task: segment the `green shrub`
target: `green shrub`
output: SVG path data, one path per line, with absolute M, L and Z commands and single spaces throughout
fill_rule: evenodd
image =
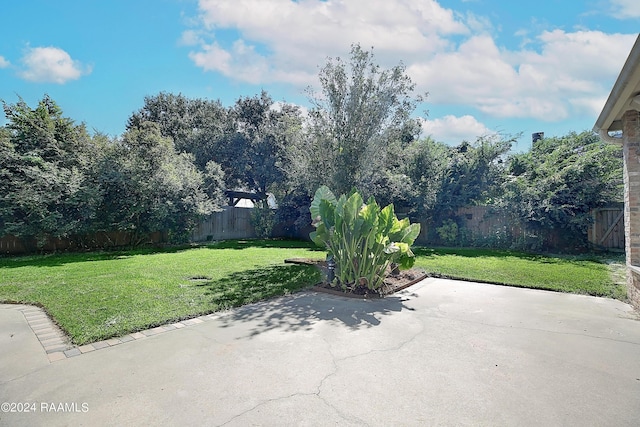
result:
M 348 195 L 341 195 L 338 200 L 326 186 L 322 186 L 316 192 L 310 207 L 311 216 L 316 230 L 309 235 L 318 246 L 324 246 L 336 262 L 336 277 L 333 284 L 341 286 L 344 290 L 365 287 L 379 292 L 390 264 L 394 263 L 403 269 L 413 267 L 414 255 L 410 248 L 420 231 L 420 224 L 410 224 L 409 219 L 398 220 L 394 213 L 393 203 L 381 209 L 372 197 L 365 205 L 360 194 L 354 190 Z
M 451 219 L 446 219 L 443 223 L 441 227 L 436 228 L 436 232 L 444 244 L 448 246 L 452 246 L 458 242 L 458 226 L 456 222 Z
M 276 222 L 276 215 L 273 209 L 271 209 L 266 202 L 257 202 L 251 212 L 251 223 L 256 233 L 257 237 L 262 238 L 270 238 Z

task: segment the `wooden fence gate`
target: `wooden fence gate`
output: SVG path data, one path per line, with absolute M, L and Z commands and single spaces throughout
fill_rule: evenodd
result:
M 588 232 L 588 240 L 597 247 L 608 250 L 620 251 L 625 251 L 624 209 L 620 207 L 610 207 L 608 208 L 593 209 L 592 213 L 593 223 Z

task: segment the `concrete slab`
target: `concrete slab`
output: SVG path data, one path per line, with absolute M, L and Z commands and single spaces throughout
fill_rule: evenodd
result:
M 22 312 L 14 308 L 5 308 L 0 310 L 0 384 L 10 381 L 37 370 L 42 367 L 49 365 L 49 360 L 43 348 L 35 334 L 29 326 Z
M 16 426 L 51 425 L 399 425 L 598 425 L 635 426 L 640 418 L 640 320 L 629 305 L 614 300 L 429 278 L 398 295 L 383 300 L 363 301 L 307 292 L 239 308 L 200 323 L 91 352 L 42 366 L 39 360 L 28 361 L 35 366 L 19 375 L 12 372 L 16 365 L 0 364 L 0 402 L 36 403 L 35 413 L 0 413 L 0 424 Z M 19 321 L 0 313 L 0 334 Z M 16 357 L 36 349 L 24 348 Z

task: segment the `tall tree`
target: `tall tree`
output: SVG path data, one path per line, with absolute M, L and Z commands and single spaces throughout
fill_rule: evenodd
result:
M 558 229 L 566 239 L 578 243 L 586 243 L 587 229 L 591 222 L 590 210 L 622 200 L 622 156 L 620 148 L 604 143 L 594 132 L 570 133 L 561 137 L 545 138 L 536 142 L 529 153 L 512 155 L 509 162 L 510 179 L 505 182 L 503 203 L 510 211 L 516 213 L 521 221 L 530 229 L 536 230 L 547 229 Z
M 229 145 L 226 151 L 228 156 L 227 160 L 222 164 L 229 167 L 224 171 L 229 177 L 235 180 L 235 185 L 241 187 L 261 193 L 277 190 L 273 187 L 281 184 L 285 178 L 286 158 L 286 148 L 297 138 L 297 133 L 302 127 L 302 119 L 298 107 L 286 104 L 276 105 L 270 96 L 264 90 L 259 96 L 239 98 L 229 114 L 233 117 L 234 131 L 227 140 Z
M 124 133 L 122 138 L 114 142 L 101 158 L 101 163 L 99 180 L 103 195 L 101 208 L 97 220 L 108 230 L 127 230 L 133 232 L 134 240 L 142 241 L 147 233 L 163 230 L 169 232 L 172 241 L 184 241 L 200 216 L 211 213 L 222 201 L 214 200 L 207 196 L 221 193 L 215 187 L 216 181 L 210 178 L 220 172 L 215 170 L 215 165 L 209 165 L 212 170 L 206 177 L 193 165 L 193 155 L 176 152 L 171 138 L 162 137 L 158 123 L 144 122 Z
M 459 146 L 449 148 L 448 164 L 443 175 L 441 185 L 435 203 L 432 216 L 437 222 L 454 215 L 458 208 L 475 205 L 491 205 L 499 195 L 500 197 L 504 176 L 504 162 L 513 142 L 513 138 L 506 138 L 497 135 L 480 137 L 472 144 L 464 140 Z
M 98 197 L 97 191 L 90 179 L 90 172 L 95 156 L 95 147 L 83 124 L 77 125 L 69 118 L 63 117 L 62 109 L 46 94 L 33 110 L 21 98 L 17 104 L 2 103 L 8 122 L 0 136 L 2 170 L 0 186 L 3 190 L 0 196 L 0 234 L 12 234 L 25 237 L 36 237 L 41 243 L 46 235 L 60 237 L 83 232 L 88 228 L 94 215 Z
M 158 124 L 162 136 L 171 138 L 174 142 L 176 150 L 193 154 L 195 158 L 195 163 L 201 171 L 206 172 L 208 164 L 213 161 L 219 164 L 224 174 L 227 188 L 241 188 L 258 192 L 272 191 L 274 184 L 283 182 L 284 177 L 283 172 L 284 152 L 294 133 L 302 127 L 302 119 L 298 108 L 287 104 L 276 104 L 264 90 L 260 95 L 252 97 L 240 97 L 231 108 L 224 108 L 220 102 L 200 99 L 189 99 L 182 95 L 176 95 L 162 92 L 155 96 L 145 98 L 144 106 L 129 118 L 127 129 L 133 130 L 150 121 Z
M 408 178 L 410 182 L 410 189 L 406 193 L 410 199 L 408 203 L 411 213 L 416 217 L 423 220 L 429 217 L 435 209 L 443 186 L 443 182 L 448 173 L 452 151 L 445 143 L 435 141 L 430 136 L 413 142 L 405 151 L 405 160 L 401 170 Z
M 328 60 L 327 64 L 320 70 L 319 77 L 322 89 L 320 95 L 310 91 L 310 99 L 314 107 L 310 114 L 310 127 L 312 142 L 306 144 L 314 146 L 313 155 L 299 162 L 303 169 L 315 171 L 337 193 L 348 193 L 352 187 L 359 187 L 367 196 L 374 194 L 379 181 L 373 178 L 393 168 L 394 156 L 416 138 L 420 130 L 419 120 L 410 117 L 423 97 L 413 95 L 415 85 L 407 75 L 404 65 L 400 64 L 389 69 L 384 69 L 377 65 L 372 51 L 366 52 L 357 44 L 352 46 L 350 63 L 346 64 L 340 58 Z
M 220 102 L 197 98 L 195 99 L 188 98 L 181 94 L 177 95 L 161 91 L 158 95 L 144 97 L 144 106 L 131 115 L 127 123 L 127 130 L 138 128 L 145 122 L 153 122 L 158 124 L 162 136 L 172 138 L 176 151 L 192 153 L 195 157 L 195 163 L 203 172 L 208 162 L 212 160 L 220 162 L 220 145 L 226 135 L 234 130 L 228 116 L 229 112 Z

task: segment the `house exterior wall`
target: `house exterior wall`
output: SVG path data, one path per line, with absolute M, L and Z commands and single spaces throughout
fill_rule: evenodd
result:
M 631 302 L 636 308 L 640 308 L 640 113 L 636 110 L 625 111 L 623 118 L 623 151 L 624 155 L 625 211 L 624 215 L 625 227 L 627 278 L 627 286 L 628 296 Z

